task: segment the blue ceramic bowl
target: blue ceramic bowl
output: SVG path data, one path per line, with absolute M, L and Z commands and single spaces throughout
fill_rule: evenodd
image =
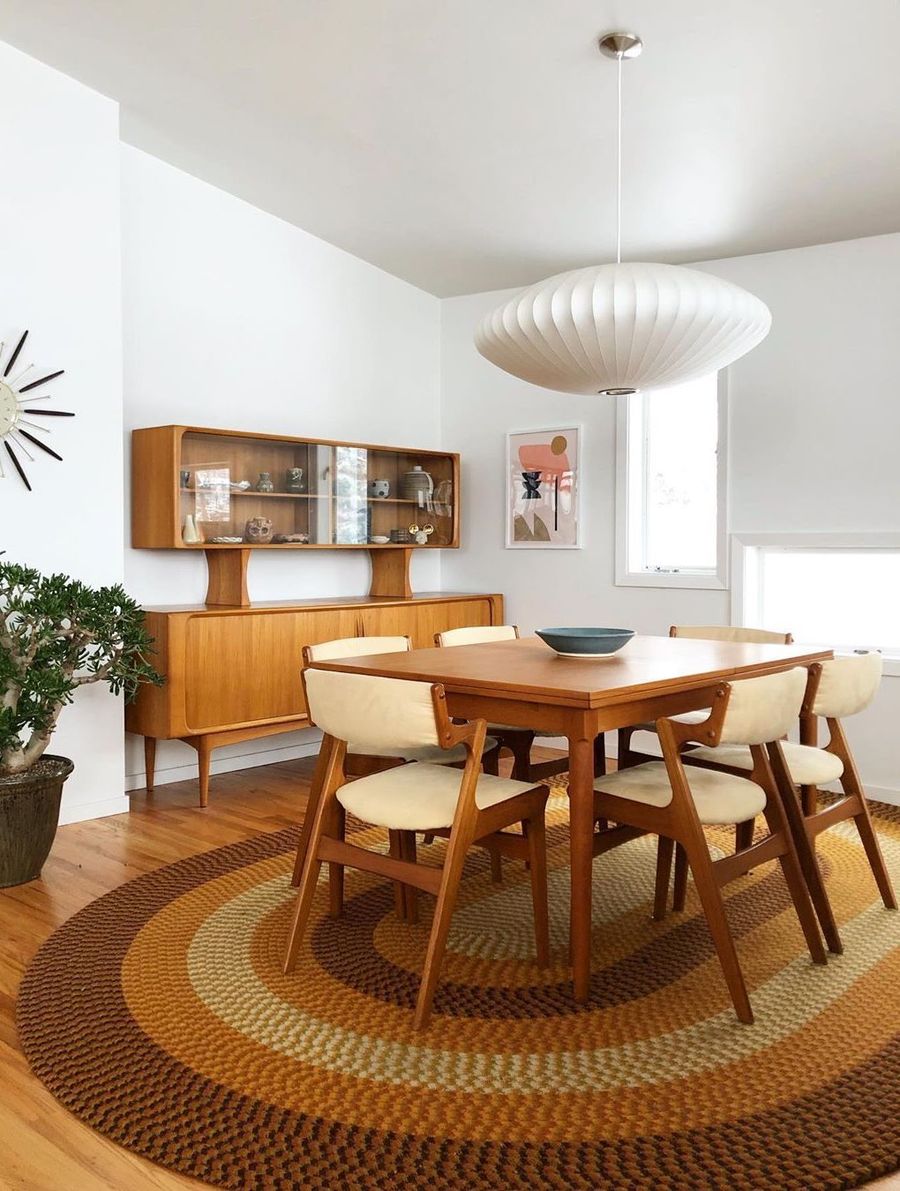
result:
M 535 630 L 537 635 L 562 657 L 596 657 L 614 653 L 623 647 L 634 635 L 634 630 L 602 627 L 577 627 L 571 628 L 560 627 Z

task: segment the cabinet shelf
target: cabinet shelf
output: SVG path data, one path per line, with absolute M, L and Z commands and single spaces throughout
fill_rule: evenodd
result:
M 132 546 L 147 549 L 204 550 L 210 575 L 207 603 L 243 605 L 248 599 L 246 579 L 250 550 L 367 550 L 372 564 L 372 596 L 405 598 L 411 595 L 409 567 L 412 550 L 454 548 L 459 546 L 459 456 L 450 452 L 177 425 L 137 429 L 132 434 Z M 299 477 L 313 492 L 232 490 L 231 482 L 250 481 L 266 472 L 276 486 L 289 485 Z M 433 528 L 427 543 L 370 540 L 408 530 L 413 521 Z M 306 535 L 310 541 L 252 544 L 246 540 L 251 533 L 271 531 L 275 535 Z M 193 536 L 193 525 L 209 536 L 233 538 L 232 542 L 184 542 L 184 533 Z M 374 480 L 388 487 L 392 495 L 382 497 L 369 495 Z M 403 491 L 422 491 L 413 499 L 399 495 Z M 254 519 L 262 519 L 261 527 L 248 526 Z

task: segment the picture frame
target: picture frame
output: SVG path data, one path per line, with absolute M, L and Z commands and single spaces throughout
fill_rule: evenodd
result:
M 580 425 L 509 432 L 506 437 L 505 500 L 505 543 L 507 549 L 581 549 L 583 535 L 580 511 L 580 484 L 582 429 Z

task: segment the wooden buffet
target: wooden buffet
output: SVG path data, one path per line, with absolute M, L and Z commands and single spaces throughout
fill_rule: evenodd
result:
M 205 605 L 146 608 L 147 627 L 156 644 L 155 665 L 166 678 L 164 687 L 144 687 L 126 713 L 126 730 L 144 736 L 148 790 L 153 788 L 156 741 L 178 738 L 198 751 L 201 806 L 208 803 L 210 756 L 215 747 L 302 728 L 308 723 L 299 676 L 302 646 L 336 638 L 366 635 L 408 635 L 417 649 L 431 644 L 435 633 L 456 627 L 503 623 L 503 599 L 499 594 L 412 593 L 408 572 L 413 549 L 453 548 L 459 545 L 459 456 L 451 453 L 183 426 L 162 426 L 132 432 L 132 545 L 139 548 L 204 551 L 210 578 Z M 360 549 L 370 552 L 372 579 L 369 596 L 250 603 L 247 581 L 249 557 L 253 549 L 284 551 Z M 253 519 L 268 521 L 280 541 L 251 539 L 246 531 Z M 424 542 L 414 541 L 413 528 L 430 529 Z

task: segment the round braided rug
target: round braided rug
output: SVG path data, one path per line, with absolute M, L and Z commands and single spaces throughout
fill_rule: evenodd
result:
M 821 837 L 821 853 L 846 952 L 819 969 L 810 963 L 780 875 L 771 864 L 727 887 L 728 912 L 757 1015 L 754 1027 L 737 1023 L 693 893 L 684 913 L 649 921 L 655 842 L 639 839 L 594 862 L 594 981 L 589 1005 L 572 1001 L 566 965 L 568 898 L 566 799 L 558 788 L 550 802 L 550 889 L 554 966 L 543 972 L 534 965 L 528 878 L 520 863 L 504 862 L 504 885 L 491 885 L 484 853 L 472 852 L 429 1029 L 417 1035 L 410 1023 L 426 941 L 431 899 L 422 897 L 422 926 L 397 921 L 389 884 L 348 870 L 345 915 L 338 922 L 326 917 L 324 883 L 296 972 L 283 977 L 281 963 L 293 898 L 289 882 L 294 832 L 279 832 L 203 854 L 137 879 L 86 907 L 48 939 L 24 979 L 17 1006 L 21 1043 L 36 1074 L 71 1112 L 110 1138 L 149 1159 L 218 1186 L 237 1188 L 440 1188 L 473 1191 L 489 1188 L 833 1188 L 857 1186 L 900 1166 L 900 915 L 883 909 L 852 824 Z M 885 855 L 900 889 L 900 813 L 875 806 Z M 378 835 L 355 824 L 356 840 L 373 845 Z

